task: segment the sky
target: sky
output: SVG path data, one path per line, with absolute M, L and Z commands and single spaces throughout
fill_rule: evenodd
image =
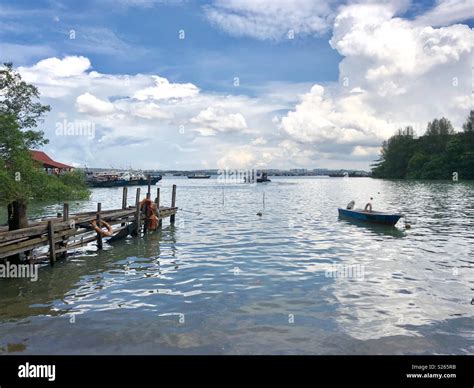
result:
M 448 117 L 459 131 L 472 106 L 474 30 L 474 6 L 472 0 L 394 1 L 246 0 L 175 1 L 171 0 L 126 0 L 42 1 L 3 0 L 0 4 L 0 61 L 13 63 L 25 80 L 36 85 L 41 93 L 41 101 L 52 108 L 39 127 L 50 141 L 43 149 L 56 160 L 81 167 L 161 169 L 324 168 L 368 169 L 379 154 L 381 144 L 399 128 L 411 125 L 419 136 L 424 133 L 427 123 L 435 118 Z

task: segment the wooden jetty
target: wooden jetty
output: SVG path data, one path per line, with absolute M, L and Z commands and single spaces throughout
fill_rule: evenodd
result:
M 108 238 L 112 240 L 126 237 L 129 235 L 137 237 L 151 229 L 154 221 L 154 226 L 160 228 L 162 224 L 162 220 L 169 217 L 172 225 L 175 221 L 175 215 L 178 209 L 176 205 L 176 185 L 173 185 L 171 207 L 160 206 L 160 188 L 157 188 L 157 195 L 152 203 L 151 198 L 150 185 L 148 185 L 148 191 L 144 200 L 140 200 L 140 187 L 136 191 L 136 198 L 134 206 L 128 206 L 127 201 L 128 187 L 123 188 L 122 208 L 118 209 L 102 210 L 102 204 L 98 202 L 96 211 L 73 214 L 69 214 L 69 203 L 64 203 L 63 212 L 60 217 L 43 219 L 38 221 L 30 221 L 28 227 L 9 231 L 7 226 L 0 226 L 0 262 L 16 257 L 20 254 L 29 262 L 39 262 L 48 260 L 53 266 L 57 259 L 66 257 L 68 253 L 95 241 L 99 250 L 103 249 L 103 239 Z M 102 225 L 102 220 L 111 227 L 107 233 L 101 229 L 94 229 L 94 220 L 96 225 Z

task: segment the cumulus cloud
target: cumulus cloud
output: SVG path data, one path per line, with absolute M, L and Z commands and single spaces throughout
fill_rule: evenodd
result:
M 392 133 L 393 127 L 383 120 L 374 117 L 369 106 L 364 101 L 364 95 L 359 94 L 343 96 L 334 99 L 325 95 L 323 86 L 314 85 L 309 93 L 303 95 L 300 103 L 281 120 L 281 128 L 294 139 L 303 143 L 347 143 L 351 144 L 368 143 L 372 144 L 378 143 Z
M 343 70 L 361 68 L 360 63 L 364 60 L 363 75 L 366 82 L 395 81 L 394 76 L 400 76 L 405 77 L 418 76 L 429 71 L 435 66 L 458 61 L 464 56 L 469 55 L 472 48 L 472 31 L 467 25 L 456 25 L 444 28 L 434 28 L 427 26 L 418 26 L 407 20 L 395 17 L 392 8 L 388 6 L 368 4 L 364 5 L 358 4 L 344 7 L 336 18 L 334 23 L 333 36 L 330 42 L 331 46 L 346 58 L 341 65 Z M 351 62 L 350 58 L 357 58 Z
M 197 131 L 204 136 L 211 136 L 221 132 L 237 132 L 247 130 L 247 124 L 244 116 L 240 113 L 227 113 L 220 107 L 208 107 L 207 109 L 203 110 L 196 116 L 191 119 L 190 122 L 197 125 L 196 131 Z
M 107 101 L 102 100 L 96 97 L 89 93 L 85 93 L 77 97 L 76 102 L 76 107 L 79 112 L 88 114 L 94 116 L 110 114 L 114 112 L 114 108 L 113 104 Z
M 19 68 L 24 79 L 38 86 L 43 103 L 49 103 L 53 108 L 46 118 L 43 128 L 58 159 L 73 163 L 108 166 L 118 148 L 121 148 L 121 159 L 135 161 L 137 167 L 150 167 L 149 161 L 136 157 L 138 147 L 142 148 L 140 155 L 144 153 L 154 154 L 160 149 L 160 157 L 152 163 L 157 167 L 167 162 L 168 168 L 174 167 L 177 152 L 191 165 L 199 162 L 203 149 L 211 160 L 207 162 L 215 165 L 228 149 L 251 141 L 246 118 L 265 128 L 265 115 L 281 107 L 273 97 L 269 103 L 263 97 L 255 98 L 242 95 L 237 96 L 202 92 L 198 87 L 190 83 L 175 83 L 157 75 L 104 74 L 94 70 L 89 59 L 81 56 L 68 56 L 63 58 L 48 58 L 28 67 Z M 54 130 L 58 122 L 86 120 L 95 126 L 95 138 L 78 138 L 74 139 L 58 136 Z M 207 139 L 209 134 L 223 134 L 218 139 L 214 138 L 212 145 L 200 143 L 199 139 Z M 219 143 L 223 147 L 214 155 L 210 155 L 208 150 L 214 146 L 219 149 Z M 233 145 L 226 144 L 226 134 L 233 134 Z
M 296 35 L 311 35 L 323 33 L 329 31 L 332 15 L 331 2 L 316 0 L 283 0 L 277 1 L 255 0 L 251 1 L 243 0 L 217 0 L 211 5 L 205 7 L 206 16 L 212 23 L 230 34 L 236 36 L 248 36 L 263 40 L 269 39 L 276 40 L 289 37 L 290 30 Z
M 42 60 L 30 67 L 20 67 L 19 70 L 26 79 L 30 82 L 35 82 L 41 77 L 46 76 L 52 78 L 52 77 L 59 78 L 77 76 L 81 75 L 92 66 L 88 58 L 81 56 L 66 56 L 65 58 L 61 59 L 55 57 Z
M 472 0 L 438 0 L 433 8 L 429 11 L 419 16 L 416 20 L 416 22 L 422 25 L 441 26 L 445 26 L 450 24 L 474 19 L 474 5 Z
M 138 91 L 132 97 L 142 101 L 148 99 L 160 100 L 164 99 L 177 98 L 182 98 L 187 97 L 194 96 L 199 93 L 199 89 L 194 85 L 190 83 L 182 84 L 170 83 L 167 79 L 157 76 L 152 76 L 154 81 L 154 85 Z
M 258 153 L 251 145 L 246 145 L 244 146 L 234 147 L 230 149 L 226 149 L 221 157 L 217 160 L 217 165 L 219 169 L 251 169 L 268 168 L 275 160 L 275 154 L 273 149 L 261 149 Z
M 261 85 L 255 96 L 233 95 L 205 92 L 192 83 L 178 83 L 155 74 L 104 74 L 94 70 L 88 58 L 81 56 L 45 59 L 31 66 L 19 68 L 25 80 L 37 85 L 45 102 L 54 106 L 46 124 L 53 128 L 55 119 L 88 118 L 96 125 L 97 141 L 72 142 L 68 139 L 52 139 L 60 160 L 76 162 L 60 156 L 71 146 L 82 148 L 77 161 L 105 166 L 119 146 L 124 159 L 139 160 L 143 167 L 151 167 L 150 162 L 136 156 L 160 152 L 155 167 L 191 167 L 202 161 L 201 166 L 240 168 L 311 166 L 367 168 L 376 155 L 382 141 L 388 138 L 399 126 L 412 125 L 418 134 L 422 134 L 428 121 L 436 117 L 447 116 L 458 130 L 471 106 L 473 30 L 464 24 L 448 25 L 471 14 L 462 0 L 439 1 L 430 11 L 411 20 L 400 17 L 410 4 L 405 0 L 395 0 L 377 4 L 352 3 L 334 9 L 318 1 L 281 1 L 275 2 L 230 0 L 225 2 L 219 0 L 205 8 L 206 16 L 217 26 L 232 35 L 275 40 L 284 39 L 291 28 L 297 34 L 310 36 L 323 33 L 332 26 L 331 47 L 343 57 L 339 65 L 339 81 L 322 85 L 299 84 Z M 433 23 L 435 16 L 444 22 Z
M 333 35 L 329 44 L 344 57 L 340 64 L 340 83 L 324 89 L 321 85 L 314 85 L 310 91 L 302 96 L 300 101 L 280 122 L 281 129 L 303 149 L 309 144 L 318 151 L 337 153 L 350 152 L 351 156 L 369 159 L 374 153 L 376 146 L 393 134 L 396 128 L 411 124 L 419 134 L 423 134 L 427 122 L 436 117 L 447 116 L 458 129 L 466 116 L 470 98 L 471 80 L 470 63 L 473 47 L 473 30 L 465 25 L 455 25 L 439 28 L 421 25 L 417 22 L 405 20 L 396 16 L 397 8 L 390 4 L 352 4 L 341 8 L 334 22 Z M 327 144 L 333 144 L 332 150 L 328 148 Z

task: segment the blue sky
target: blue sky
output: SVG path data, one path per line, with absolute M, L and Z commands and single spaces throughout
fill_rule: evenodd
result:
M 250 88 L 271 81 L 298 82 L 321 82 L 338 80 L 338 65 L 341 57 L 328 46 L 329 32 L 319 37 L 309 37 L 275 42 L 261 41 L 246 37 L 233 37 L 213 27 L 203 15 L 204 2 L 157 2 L 152 6 L 113 6 L 113 1 L 90 1 L 64 2 L 39 1 L 35 4 L 36 12 L 31 11 L 31 1 L 4 1 L 4 6 L 19 13 L 21 17 L 15 19 L 16 31 L 6 31 L 3 35 L 4 39 L 12 43 L 23 44 L 48 45 L 59 55 L 87 55 L 98 71 L 110 73 L 142 73 L 159 74 L 176 82 L 192 82 L 207 90 L 233 92 L 233 76 L 240 76 L 241 86 Z M 41 58 L 40 53 L 16 64 L 27 65 Z M 76 33 L 76 40 L 65 39 L 72 28 Z M 180 30 L 185 30 L 186 39 L 176 40 Z M 97 43 L 102 30 L 110 34 Z M 101 52 L 100 47 L 95 43 L 110 47 Z M 109 52 L 116 46 L 117 52 Z
M 46 102 L 54 108 L 43 126 L 51 142 L 47 149 L 61 160 L 78 165 L 103 165 L 115 146 L 124 147 L 122 165 L 137 163 L 139 167 L 148 167 L 145 162 L 137 161 L 138 154 L 160 149 L 160 159 L 152 168 L 252 167 L 277 168 L 306 167 L 343 167 L 366 168 L 377 155 L 379 144 L 399 125 L 410 124 L 421 129 L 427 120 L 439 115 L 447 115 L 459 127 L 466 109 L 466 97 L 470 92 L 468 59 L 472 49 L 472 12 L 469 2 L 459 0 L 416 2 L 394 0 L 378 4 L 322 2 L 317 0 L 275 1 L 220 0 L 207 2 L 130 0 L 110 1 L 6 1 L 0 5 L 0 59 L 14 62 L 27 79 L 37 84 Z M 65 118 L 68 122 L 87 121 L 94 125 L 95 135 L 93 140 L 78 136 L 74 140 L 57 134 L 57 127 Z M 446 80 L 446 95 L 459 104 L 443 107 L 440 101 L 422 101 L 421 97 L 431 89 L 424 84 L 433 77 Z M 154 75 L 166 80 L 150 94 L 142 93 L 156 81 Z M 450 84 L 455 77 L 462 86 L 453 90 Z M 69 70 L 60 69 L 67 57 Z M 94 71 L 104 76 L 100 79 L 92 76 Z M 434 44 L 431 55 L 425 48 Z M 179 39 L 180 30 L 184 31 L 185 39 Z

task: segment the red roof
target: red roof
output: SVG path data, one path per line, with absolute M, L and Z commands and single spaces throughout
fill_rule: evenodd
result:
M 70 169 L 74 167 L 61 163 L 57 162 L 53 160 L 45 153 L 41 151 L 30 151 L 32 155 L 33 160 L 42 163 L 45 167 L 63 169 Z

